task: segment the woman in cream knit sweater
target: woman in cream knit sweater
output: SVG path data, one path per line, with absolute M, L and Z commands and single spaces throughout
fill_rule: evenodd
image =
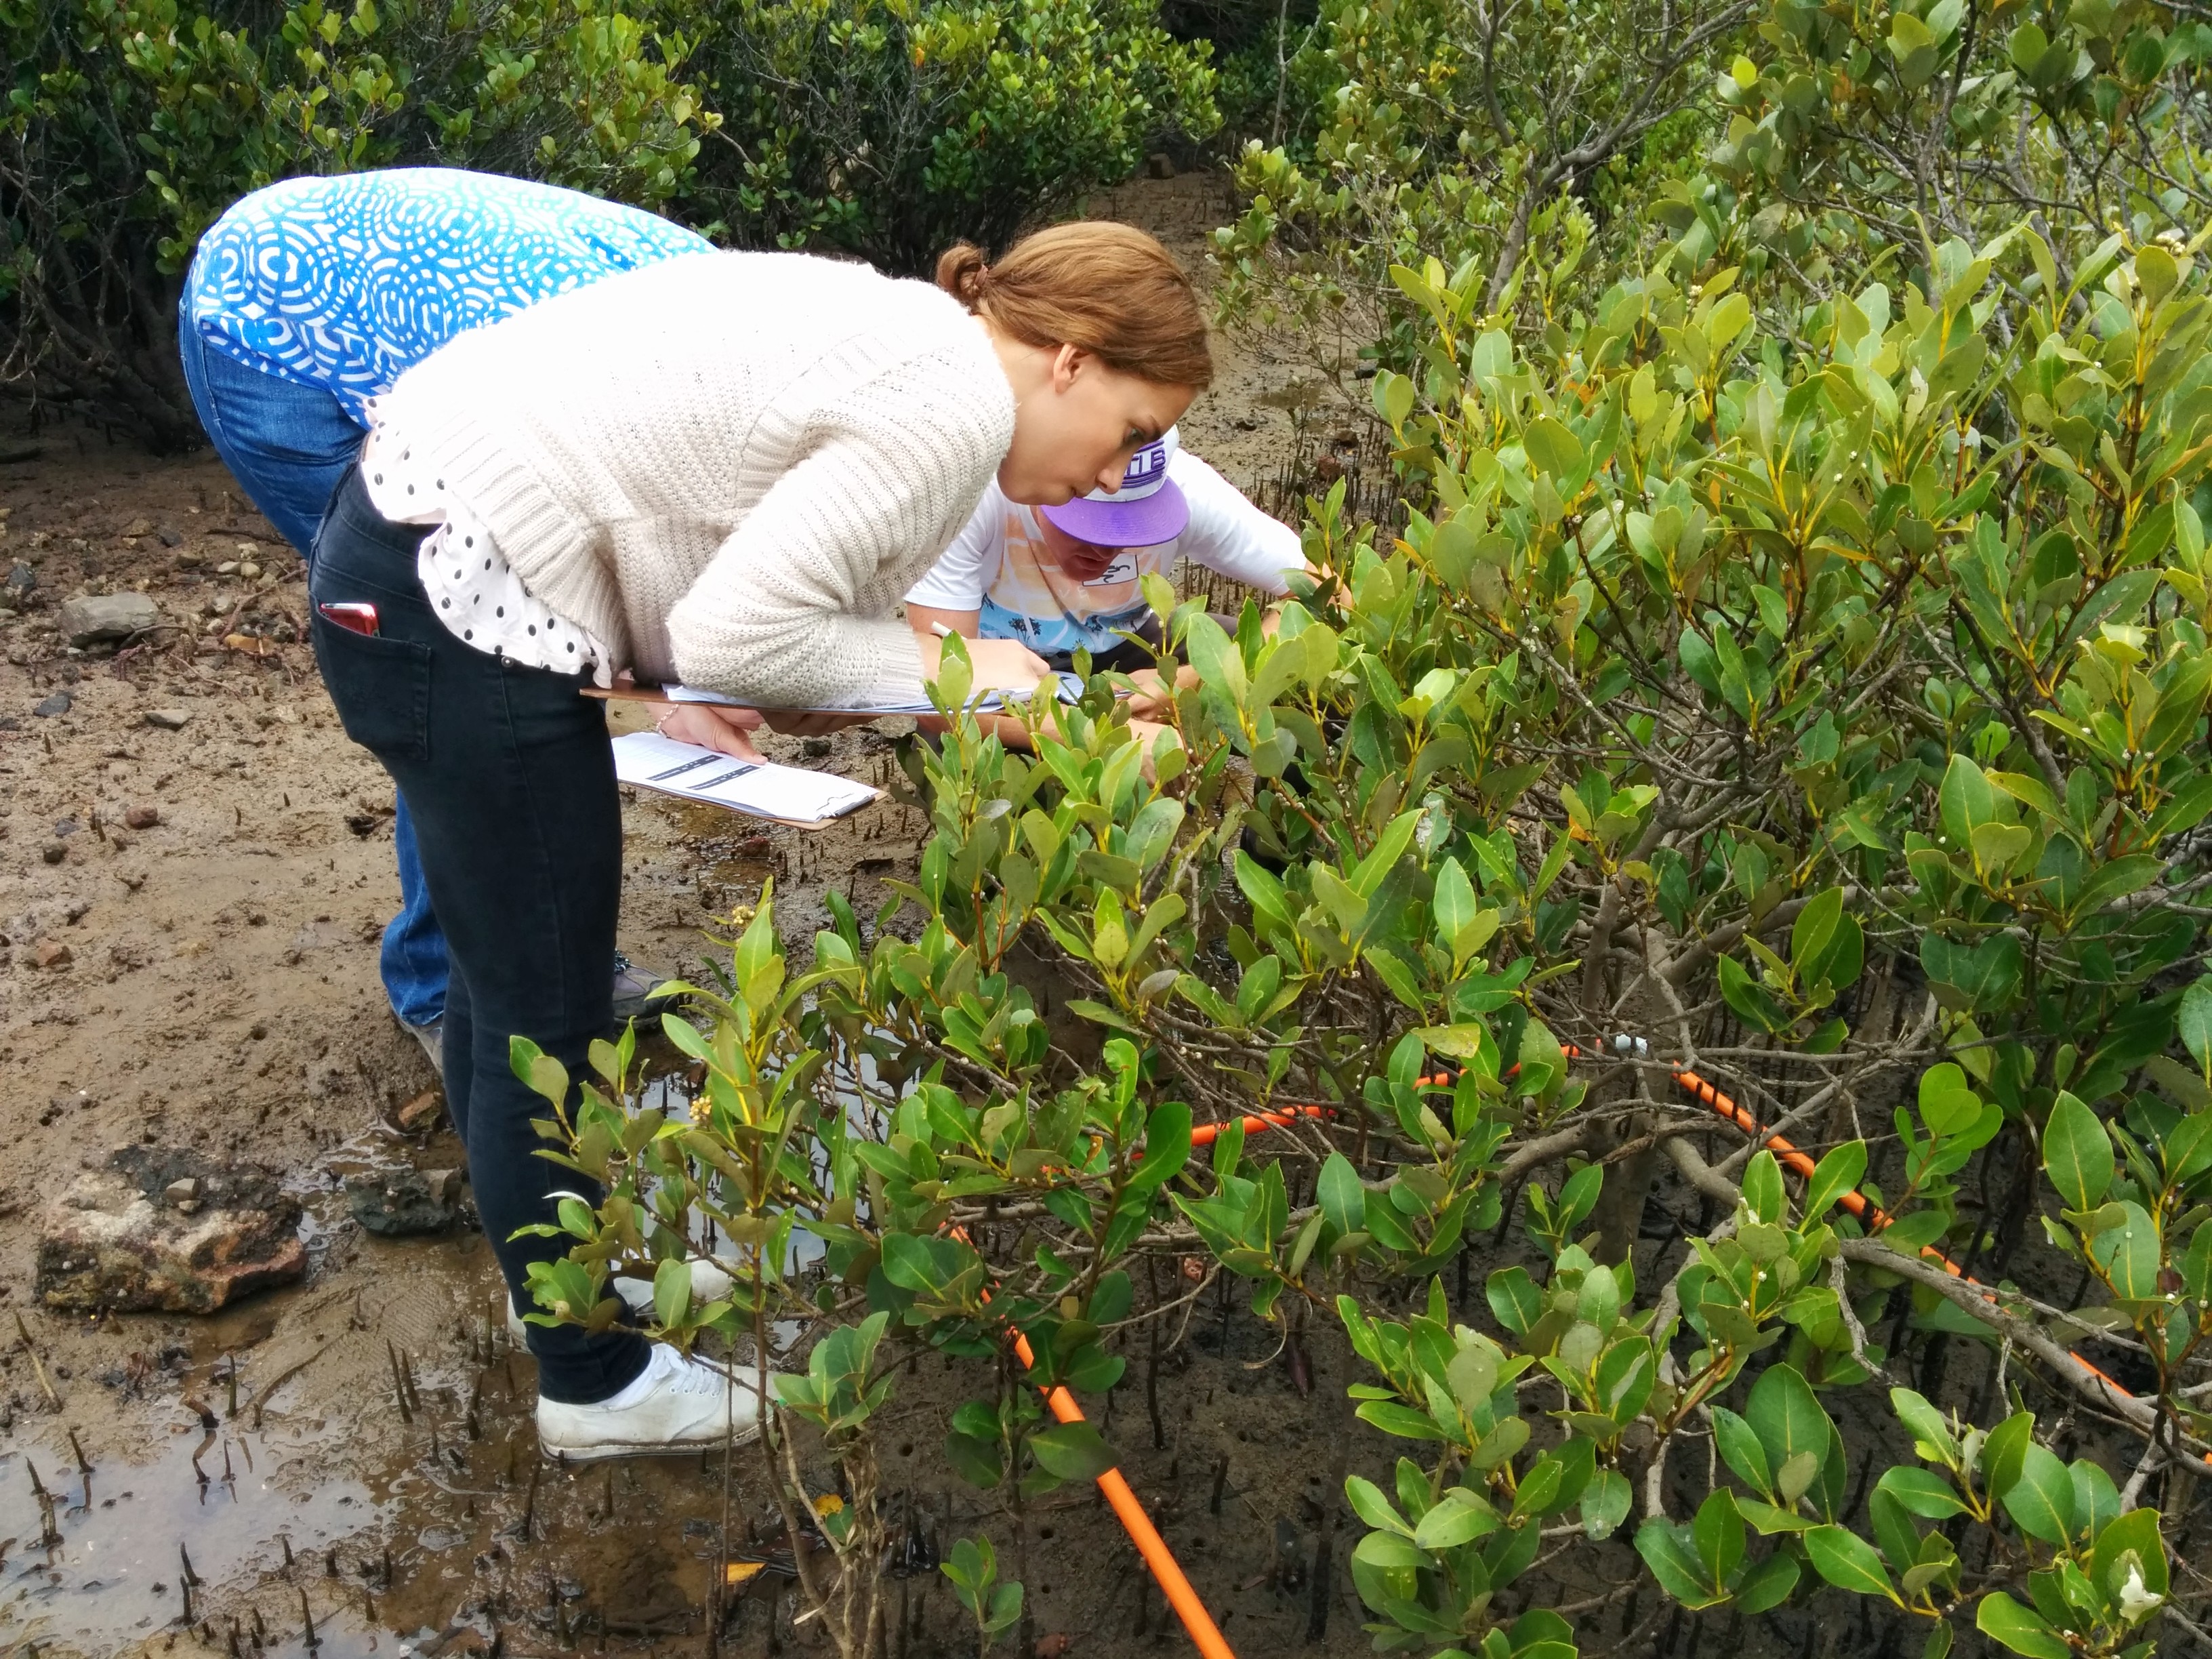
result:
M 448 1103 L 467 1148 L 476 1199 L 517 1306 L 527 1310 L 526 1267 L 559 1247 L 515 1231 L 554 1218 L 553 1188 L 574 1180 L 535 1155 L 538 1103 L 508 1069 L 509 1036 L 526 1035 L 579 1075 L 611 1015 L 608 976 L 621 881 L 619 808 L 602 705 L 579 693 L 623 672 L 714 689 L 766 708 L 805 708 L 933 675 L 937 647 L 891 613 L 995 483 L 1010 501 L 1049 506 L 1119 483 L 1130 454 L 1168 429 L 1211 375 L 1202 316 L 1184 276 L 1152 239 L 1119 225 L 1074 224 L 1038 233 L 990 266 L 973 247 L 946 254 L 935 287 L 809 255 L 703 252 L 615 276 L 453 340 L 370 406 L 371 437 L 324 520 L 310 579 L 316 653 L 343 724 L 393 775 L 414 818 L 428 889 L 453 958 L 443 1040 Z M 697 1445 L 757 1420 L 744 1385 L 623 1331 L 593 1337 L 568 1326 L 533 1328 L 541 1444 L 572 1460 Z M 1033 688 L 1043 665 L 1016 641 L 971 644 L 978 687 Z M 690 704 L 665 724 L 669 734 L 748 754 L 747 715 Z

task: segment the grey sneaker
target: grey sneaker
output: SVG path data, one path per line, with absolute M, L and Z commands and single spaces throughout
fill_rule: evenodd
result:
M 658 1014 L 667 1002 L 659 989 L 670 981 L 634 964 L 626 956 L 617 953 L 614 960 L 613 987 L 613 1018 L 617 1024 Z
M 421 1046 L 432 1067 L 442 1085 L 442 1017 L 419 1025 L 399 1018 L 395 1014 L 395 1019 L 407 1033 L 415 1038 Z

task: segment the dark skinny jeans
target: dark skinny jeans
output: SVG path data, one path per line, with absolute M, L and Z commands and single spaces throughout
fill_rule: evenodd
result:
M 443 1062 L 448 1106 L 465 1146 L 475 1200 L 516 1306 L 527 1312 L 526 1265 L 563 1254 L 558 1239 L 511 1237 L 519 1226 L 556 1221 L 556 1188 L 599 1198 L 581 1178 L 538 1157 L 532 1121 L 549 1114 L 509 1066 L 509 1036 L 526 1035 L 579 1079 L 586 1073 L 588 1045 L 611 1024 L 611 984 L 605 967 L 614 951 L 621 878 L 620 806 L 602 704 L 579 696 L 586 677 L 516 666 L 465 644 L 437 621 L 416 572 L 422 528 L 391 524 L 374 510 L 356 470 L 347 471 L 316 540 L 310 584 L 311 609 L 326 602 L 369 602 L 379 610 L 379 635 L 367 638 L 312 614 L 313 640 L 323 677 L 347 734 L 374 754 L 394 779 L 412 817 L 431 903 L 449 945 L 453 970 L 445 1012 Z M 556 1401 L 592 1402 L 617 1393 L 642 1370 L 650 1352 L 643 1337 L 624 1330 L 588 1338 L 579 1327 L 530 1328 L 542 1397 Z

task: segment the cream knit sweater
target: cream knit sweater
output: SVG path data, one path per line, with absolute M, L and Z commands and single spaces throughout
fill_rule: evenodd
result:
M 921 660 L 910 629 L 889 613 L 965 523 L 1012 442 L 1015 400 L 982 325 L 941 290 L 851 264 L 795 254 L 713 253 L 673 258 L 605 279 L 455 339 L 401 378 L 378 411 L 488 529 L 530 593 L 606 642 L 619 665 L 774 706 L 816 707 L 885 683 L 917 684 Z

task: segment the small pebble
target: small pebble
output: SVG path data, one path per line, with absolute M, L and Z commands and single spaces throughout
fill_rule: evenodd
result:
M 37 705 L 32 712 L 35 716 L 51 718 L 68 714 L 73 707 L 73 696 L 68 690 L 57 690 Z
M 54 841 L 46 843 L 42 851 L 43 860 L 49 865 L 58 865 L 66 859 L 66 848 L 61 842 Z
M 143 717 L 145 724 L 161 729 L 174 731 L 182 729 L 192 717 L 188 710 L 166 708 L 147 710 Z
M 130 829 L 143 830 L 156 826 L 162 821 L 159 806 L 149 803 L 132 805 L 127 809 L 125 817 L 126 823 Z

